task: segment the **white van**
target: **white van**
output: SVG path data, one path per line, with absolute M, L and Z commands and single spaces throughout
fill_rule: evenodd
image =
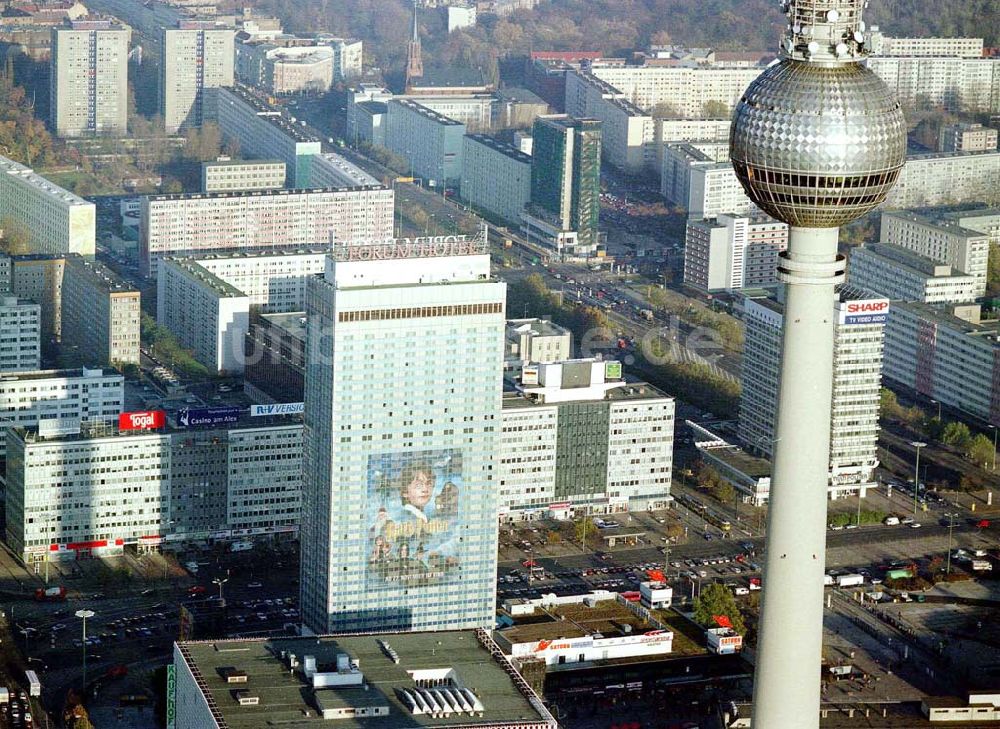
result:
M 895 516 L 887 516 L 883 521 L 884 525 L 889 526 L 895 526 L 900 524 L 900 519 Z

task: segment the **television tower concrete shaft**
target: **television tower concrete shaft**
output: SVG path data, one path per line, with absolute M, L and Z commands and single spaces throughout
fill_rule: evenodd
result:
M 731 130 L 731 160 L 745 191 L 762 210 L 791 226 L 788 249 L 779 259 L 779 278 L 786 286 L 783 347 L 765 563 L 765 584 L 756 655 L 753 715 L 754 729 L 814 729 L 819 726 L 823 593 L 832 384 L 834 288 L 843 280 L 844 260 L 838 253 L 838 227 L 865 214 L 884 200 L 905 162 L 905 124 L 899 104 L 884 83 L 860 63 L 866 54 L 862 9 L 868 0 L 782 0 L 788 24 L 777 61 L 754 81 L 737 104 Z

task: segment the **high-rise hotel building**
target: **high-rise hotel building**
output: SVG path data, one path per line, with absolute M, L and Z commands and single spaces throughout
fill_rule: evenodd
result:
M 307 333 L 301 602 L 304 627 L 314 632 L 485 628 L 494 624 L 497 524 L 496 453 L 499 447 L 506 284 L 491 278 L 488 244 L 482 234 L 474 239 L 450 236 L 439 239 L 335 246 L 324 275 L 311 279 L 307 296 Z

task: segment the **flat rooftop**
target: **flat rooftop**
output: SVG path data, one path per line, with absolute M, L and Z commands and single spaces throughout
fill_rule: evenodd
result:
M 748 477 L 756 479 L 770 476 L 772 469 L 771 464 L 768 460 L 756 457 L 735 446 L 730 446 L 702 449 L 702 453 L 723 462 Z
M 957 235 L 963 235 L 967 237 L 983 237 L 984 233 L 968 228 L 964 228 L 956 221 L 960 215 L 944 217 L 937 219 L 906 210 L 885 211 L 882 215 L 919 224 L 937 230 Z M 978 211 L 975 215 L 967 215 L 961 213 L 961 217 L 977 217 L 983 213 Z M 982 211 L 989 215 L 989 211 Z
M 594 402 L 611 401 L 615 402 L 651 400 L 671 397 L 648 383 L 637 382 L 627 382 L 604 392 L 601 398 L 582 398 L 575 400 L 548 402 L 541 402 L 526 396 L 511 385 L 508 390 L 506 383 L 502 398 L 502 409 L 508 409 L 542 407 L 557 407 L 575 402 Z M 584 390 L 590 388 L 580 388 Z
M 554 323 L 549 319 L 530 318 L 528 319 L 513 319 L 507 321 L 507 329 L 510 334 L 521 334 L 528 330 L 532 335 L 543 336 L 562 336 L 570 334 L 569 330 Z
M 0 380 L 0 389 L 5 388 L 7 383 L 41 380 L 48 380 L 87 377 L 117 377 L 122 380 L 124 375 L 112 368 L 79 368 L 77 369 L 61 369 L 11 372 L 4 373 Z
M 529 643 L 546 640 L 579 638 L 597 634 L 605 638 L 622 637 L 656 629 L 656 626 L 639 618 L 626 607 L 615 600 L 599 601 L 593 608 L 580 603 L 549 606 L 543 613 L 538 607 L 530 618 L 531 622 L 519 623 L 500 632 L 510 644 Z M 539 621 L 539 616 L 547 616 L 547 620 Z
M 495 138 L 484 134 L 467 134 L 466 138 L 476 142 L 485 146 L 516 161 L 527 164 L 531 164 L 531 156 L 524 153 L 518 149 Z
M 288 312 L 286 313 L 274 313 L 264 314 L 259 317 L 270 326 L 280 330 L 292 338 L 304 342 L 306 335 L 306 312 Z
M 92 286 L 108 293 L 120 293 L 127 292 L 139 294 L 138 288 L 100 262 L 88 260 L 78 255 L 66 255 L 66 264 L 69 270 L 74 271 L 85 276 Z
M 303 248 L 289 249 L 275 248 L 277 249 L 245 250 L 235 250 L 219 252 L 193 254 L 184 258 L 200 262 L 209 261 L 223 261 L 233 259 L 238 260 L 270 258 L 291 258 L 301 256 L 326 256 L 331 252 L 326 248 Z
M 399 729 L 403 727 L 490 727 L 556 729 L 556 722 L 499 651 L 485 631 L 460 631 L 218 641 L 187 642 L 175 644 L 189 666 L 196 667 L 202 692 L 214 701 L 216 722 L 230 729 L 258 729 L 265 726 L 305 727 L 328 726 L 349 729 Z M 481 703 L 484 709 L 475 716 L 459 712 L 447 715 L 413 714 L 403 698 L 402 690 L 415 690 L 422 671 L 429 677 L 444 673 L 454 680 L 451 685 L 469 690 Z M 302 666 L 305 656 L 315 656 L 318 670 L 336 666 L 337 656 L 345 654 L 357 662 L 364 684 L 342 688 L 314 688 L 299 670 L 289 670 L 288 655 L 293 653 Z M 388 705 L 388 716 L 324 719 L 317 707 L 338 708 L 369 705 Z M 246 683 L 228 684 L 222 675 L 227 667 L 246 673 Z M 233 692 L 243 690 L 260 699 L 258 705 L 240 705 Z M 384 646 L 389 646 L 399 662 L 393 660 Z
M 201 265 L 196 259 L 166 257 L 161 260 L 161 267 L 172 266 L 186 274 L 190 278 L 196 279 L 202 286 L 211 290 L 220 297 L 229 298 L 235 298 L 246 297 L 246 294 L 231 284 L 225 281 Z M 161 297 L 164 292 L 160 292 Z
M 407 109 L 422 116 L 444 126 L 463 126 L 462 122 L 457 121 L 435 111 L 413 100 L 405 98 L 396 98 L 387 103 L 390 105 L 394 104 Z
M 59 199 L 68 206 L 93 206 L 93 204 L 42 177 L 29 168 L 14 161 L 0 156 L 0 171 L 18 179 L 35 190 L 50 197 Z

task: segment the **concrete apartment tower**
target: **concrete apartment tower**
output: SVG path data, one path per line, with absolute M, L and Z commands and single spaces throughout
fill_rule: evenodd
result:
M 76 137 L 90 135 L 124 135 L 127 130 L 127 84 L 130 29 L 116 21 L 104 19 L 83 18 L 69 21 L 51 30 L 50 112 L 52 129 L 58 137 Z
M 210 21 L 193 21 L 181 20 L 178 28 L 164 29 L 162 37 L 163 59 L 160 75 L 160 110 L 167 134 L 174 134 L 183 129 L 201 126 L 204 121 L 214 119 L 216 102 L 212 90 L 221 87 L 231 87 L 234 83 L 234 43 L 235 31 Z
M 838 253 L 838 227 L 863 215 L 884 200 L 905 162 L 906 128 L 900 105 L 883 81 L 861 63 L 867 54 L 862 9 L 867 0 L 784 0 L 782 5 L 788 21 L 778 63 L 768 68 L 744 93 L 735 110 L 731 133 L 731 157 L 735 171 L 749 197 L 769 215 L 790 225 L 789 247 L 779 257 L 779 278 L 787 287 L 774 459 L 764 576 L 769 588 L 763 599 L 755 671 L 752 725 L 766 729 L 814 729 L 819 726 L 827 488 L 833 375 L 835 286 L 844 280 L 845 260 Z

